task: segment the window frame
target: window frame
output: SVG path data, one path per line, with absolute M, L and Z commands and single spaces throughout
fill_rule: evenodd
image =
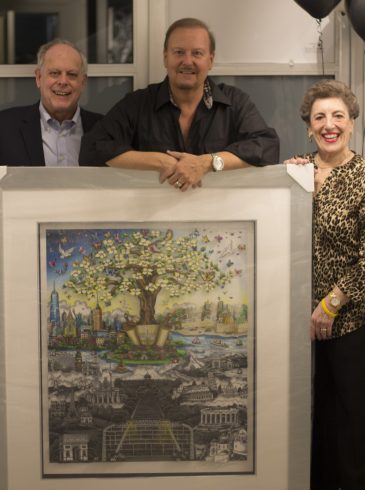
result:
M 116 64 L 102 63 L 98 64 L 90 63 L 88 66 L 88 77 L 133 77 L 133 88 L 145 87 L 148 83 L 148 55 L 146 47 L 149 41 L 148 36 L 148 15 L 150 0 L 133 0 L 133 40 L 134 62 L 130 64 Z M 16 64 L 18 65 L 0 64 L 0 78 L 33 78 L 36 67 L 36 64 Z

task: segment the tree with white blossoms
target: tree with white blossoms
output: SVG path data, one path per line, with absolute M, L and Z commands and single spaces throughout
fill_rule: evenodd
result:
M 221 288 L 231 281 L 234 274 L 230 271 L 224 272 L 220 270 L 218 264 L 213 261 L 206 252 L 205 247 L 200 245 L 195 234 L 174 238 L 172 230 L 163 231 L 159 230 L 137 230 L 120 236 L 107 232 L 97 249 L 85 254 L 80 262 L 74 263 L 69 280 L 65 283 L 65 287 L 79 294 L 85 295 L 89 299 L 97 299 L 109 303 L 114 296 L 129 294 L 138 298 L 140 307 L 140 314 L 139 323 L 144 324 L 155 324 L 155 307 L 158 294 L 163 290 L 167 292 L 170 297 L 178 297 L 203 289 L 208 293 L 216 288 Z

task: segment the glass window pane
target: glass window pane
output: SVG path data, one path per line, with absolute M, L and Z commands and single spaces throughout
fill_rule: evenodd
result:
M 280 156 L 280 162 L 296 154 L 308 152 L 314 150 L 314 145 L 309 142 L 305 124 L 300 118 L 299 111 L 303 96 L 306 90 L 313 84 L 324 77 L 319 76 L 213 76 L 214 82 L 223 82 L 238 87 L 250 96 L 269 126 L 275 128 L 280 138 L 281 147 Z
M 39 46 L 57 37 L 63 38 L 73 42 L 86 54 L 89 63 L 133 63 L 133 0 L 75 0 L 71 2 L 62 2 L 55 0 L 0 0 L 0 18 L 4 24 L 4 28 L 0 30 L 0 46 L 6 46 L 2 57 L 6 64 L 32 64 L 36 62 L 36 54 Z
M 83 107 L 89 110 L 105 114 L 111 107 L 128 93 L 133 90 L 133 77 L 93 77 L 88 79 L 88 83 L 80 102 Z
M 15 17 L 15 34 L 14 36 L 15 48 L 14 52 L 16 64 L 31 64 L 36 63 L 36 54 L 40 45 L 57 37 L 57 29 L 59 20 L 57 14 L 47 13 L 18 13 Z M 25 36 L 23 33 L 29 33 Z
M 89 63 L 133 63 L 133 0 L 88 0 L 88 59 Z
M 39 98 L 39 91 L 36 85 L 34 76 L 31 78 L 0 78 L 0 110 L 11 107 L 29 105 L 35 103 Z
M 83 108 L 96 112 L 105 113 L 127 93 L 133 90 L 133 77 L 94 77 L 88 79 L 88 83 L 80 102 Z M 39 100 L 39 91 L 36 86 L 34 78 L 0 78 L 0 99 L 2 102 L 0 105 L 0 110 L 10 107 L 28 105 L 35 103 Z

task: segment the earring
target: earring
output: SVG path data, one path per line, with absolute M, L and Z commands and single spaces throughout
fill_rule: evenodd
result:
M 308 132 L 308 136 L 309 142 L 312 142 L 312 134 L 309 134 Z

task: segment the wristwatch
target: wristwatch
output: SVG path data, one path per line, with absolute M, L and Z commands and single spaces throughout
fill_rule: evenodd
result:
M 329 293 L 329 304 L 337 310 L 339 309 L 341 304 L 340 300 L 334 292 L 333 291 Z
M 214 172 L 222 171 L 224 168 L 224 159 L 216 154 L 213 153 L 211 154 L 212 158 L 211 164 Z

